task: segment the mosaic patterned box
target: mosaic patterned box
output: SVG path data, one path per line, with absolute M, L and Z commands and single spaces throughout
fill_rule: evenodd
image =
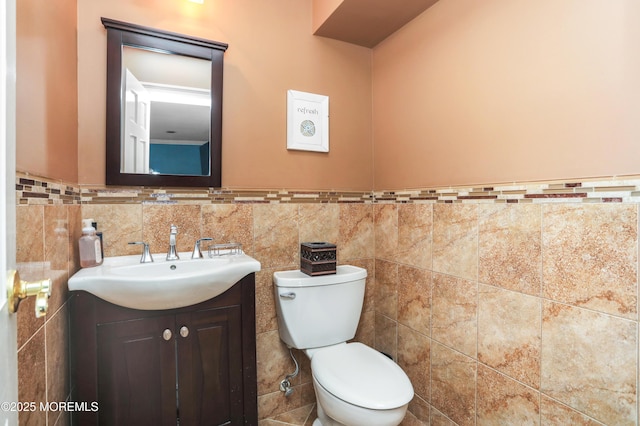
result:
M 300 270 L 304 273 L 311 276 L 335 274 L 337 258 L 336 253 L 336 245 L 331 243 L 323 242 L 306 242 L 301 243 L 300 252 Z

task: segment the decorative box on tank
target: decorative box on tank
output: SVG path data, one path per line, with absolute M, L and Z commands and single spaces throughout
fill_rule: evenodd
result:
M 301 243 L 300 252 L 300 257 L 301 261 L 300 270 L 310 276 L 336 274 L 336 264 L 337 260 L 336 251 L 336 245 L 331 243 L 323 242 L 306 242 Z

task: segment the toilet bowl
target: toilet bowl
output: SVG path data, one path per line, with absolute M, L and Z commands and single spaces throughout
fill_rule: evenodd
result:
M 379 352 L 361 343 L 346 343 L 355 336 L 363 304 L 365 283 L 367 274 L 365 269 L 347 265 L 337 266 L 336 274 L 320 276 L 309 276 L 299 271 L 283 271 L 274 273 L 276 305 L 280 338 L 290 347 L 301 349 L 310 358 L 314 389 L 316 394 L 318 417 L 312 425 L 316 426 L 396 426 L 402 421 L 414 393 L 409 378 L 395 362 Z
M 361 343 L 349 343 L 336 345 L 318 350 L 312 355 L 311 364 L 314 388 L 318 404 L 318 421 L 315 426 L 363 425 L 372 426 L 393 426 L 399 424 L 405 416 L 408 404 L 413 396 L 413 388 L 407 376 L 397 364 L 377 351 Z

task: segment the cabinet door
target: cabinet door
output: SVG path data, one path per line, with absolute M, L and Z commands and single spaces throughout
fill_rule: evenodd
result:
M 178 353 L 179 409 L 180 426 L 244 424 L 243 389 L 242 329 L 240 305 L 216 309 L 203 310 L 176 316 L 176 329 L 178 333 Z
M 100 425 L 176 425 L 177 419 L 176 406 L 175 317 L 172 315 L 101 324 L 97 326 L 98 382 L 99 420 Z M 171 337 L 164 330 L 169 330 Z

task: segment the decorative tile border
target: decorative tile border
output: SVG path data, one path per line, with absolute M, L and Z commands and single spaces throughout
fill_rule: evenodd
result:
M 95 187 L 72 185 L 26 174 L 18 173 L 16 177 L 17 204 L 183 204 L 266 203 L 543 203 L 560 202 L 565 203 L 640 202 L 640 176 L 624 178 L 609 178 L 578 181 L 531 183 L 468 187 L 458 187 L 389 191 L 306 191 L 284 190 L 243 190 L 212 188 L 193 189 L 185 188 L 117 187 Z
M 268 190 L 254 190 L 208 189 L 195 190 L 185 189 L 175 189 L 171 190 L 147 188 L 119 190 L 107 189 L 81 189 L 81 204 L 106 204 L 129 203 L 162 204 L 197 204 L 210 203 L 214 204 L 235 203 L 373 203 L 371 192 L 345 192 L 333 191 L 327 192 L 323 191 L 313 192 L 280 190 L 276 191 Z
M 64 183 L 38 177 L 18 173 L 16 176 L 16 197 L 18 205 L 27 204 L 79 204 L 80 198 L 79 188 Z
M 620 178 L 587 179 L 583 181 L 550 182 L 494 185 L 492 186 L 458 187 L 396 191 L 372 191 L 373 197 L 376 203 L 497 203 L 546 203 L 557 202 L 566 203 L 640 202 L 640 176 Z

